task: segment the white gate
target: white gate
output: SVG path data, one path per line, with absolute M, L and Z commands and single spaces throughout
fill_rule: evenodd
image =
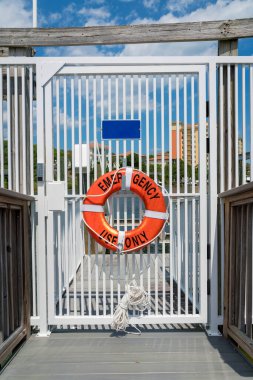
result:
M 207 264 L 206 139 L 206 67 L 202 65 L 191 66 L 187 65 L 175 66 L 161 63 L 141 65 L 133 63 L 105 63 L 102 59 L 91 65 L 88 60 L 40 62 L 37 66 L 38 103 L 44 106 L 38 108 L 38 170 L 39 174 L 38 191 L 38 236 L 39 268 L 47 267 L 48 309 L 40 312 L 40 325 L 68 325 L 111 324 L 114 310 L 125 291 L 126 283 L 135 278 L 148 292 L 151 303 L 151 310 L 140 314 L 133 313 L 130 320 L 132 324 L 161 323 L 205 323 L 207 319 Z M 170 220 L 163 234 L 145 250 L 123 256 L 105 250 L 92 240 L 83 225 L 80 210 L 83 196 L 93 181 L 105 172 L 127 165 L 144 171 L 169 192 Z M 124 199 L 121 194 L 114 196 L 109 206 L 110 223 L 118 229 L 132 229 L 141 222 L 143 204 L 130 192 Z M 139 119 L 141 123 L 141 140 L 101 140 L 101 124 L 103 119 Z M 47 261 L 42 261 L 45 242 L 47 246 Z M 39 293 L 44 295 L 43 281 L 39 281 Z
M 209 333 L 217 334 L 217 326 L 222 323 L 223 297 L 224 224 L 223 205 L 216 201 L 218 192 L 253 180 L 253 57 L 151 57 L 63 58 L 50 58 L 2 57 L 0 61 L 0 187 L 35 196 L 31 211 L 32 237 L 32 299 L 31 324 L 39 327 L 42 336 L 48 332 L 48 323 L 68 325 L 78 324 L 111 323 L 113 311 L 125 289 L 125 283 L 134 277 L 149 293 L 153 308 L 139 319 L 133 314 L 132 323 L 191 322 L 208 321 Z M 142 169 L 167 189 L 170 195 L 170 222 L 163 236 L 144 251 L 121 257 L 111 253 L 100 252 L 98 247 L 80 227 L 80 198 L 94 179 L 106 170 L 123 165 L 125 161 L 129 165 Z M 141 141 L 101 141 L 101 119 L 141 119 Z M 139 222 L 141 206 L 130 194 L 126 200 L 116 197 L 111 204 L 111 223 L 118 228 L 131 228 Z M 208 136 L 210 140 L 209 154 L 206 161 L 205 145 L 206 129 L 205 108 L 206 92 L 209 100 Z M 206 295 L 206 270 L 208 274 L 209 291 Z M 206 240 L 209 245 L 209 259 L 205 258 L 207 253 Z M 231 99 L 231 103 L 224 107 L 227 99 Z M 206 223 L 208 223 L 208 233 L 206 238 Z M 205 317 L 208 302 L 208 318 Z

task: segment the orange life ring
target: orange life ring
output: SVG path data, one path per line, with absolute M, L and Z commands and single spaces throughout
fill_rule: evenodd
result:
M 101 245 L 113 251 L 119 250 L 125 252 L 138 250 L 146 246 L 156 238 L 159 234 L 168 218 L 166 205 L 164 197 L 158 185 L 149 177 L 140 171 L 128 167 L 112 171 L 103 175 L 92 184 L 85 197 L 82 208 L 84 221 L 92 237 Z M 139 196 L 143 201 L 146 209 L 143 220 L 139 226 L 132 230 L 123 232 L 115 229 L 109 225 L 105 217 L 103 206 L 107 200 L 112 194 L 122 190 L 122 185 L 124 190 L 130 190 Z

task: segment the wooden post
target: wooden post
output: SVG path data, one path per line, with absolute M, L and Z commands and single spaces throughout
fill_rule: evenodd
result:
M 227 88 L 228 82 L 227 67 L 225 64 L 223 67 L 223 106 L 222 104 L 223 110 L 223 148 L 223 160 L 224 164 L 223 168 L 224 174 L 224 190 L 227 190 L 231 186 L 228 183 L 228 153 L 231 157 L 231 184 L 233 188 L 235 185 L 235 160 L 232 159 L 235 154 L 235 109 L 234 105 L 235 87 L 235 79 L 234 81 L 235 73 L 234 66 L 230 66 L 230 99 L 228 99 Z M 225 289 L 224 298 L 224 314 L 223 333 L 225 337 L 227 335 L 229 313 L 228 306 L 228 290 L 225 288 L 229 286 L 228 281 L 229 275 L 227 267 L 229 260 L 229 253 L 225 248 L 224 252 L 225 256 L 224 260 L 225 274 L 221 273 L 222 277 L 224 274 L 224 285 Z M 238 55 L 238 39 L 233 39 L 231 40 L 222 40 L 218 41 L 218 56 L 234 56 Z M 228 151 L 228 105 L 230 106 L 231 116 L 231 152 Z M 226 226 L 229 222 L 228 215 L 228 205 L 225 205 L 225 238 L 229 239 L 228 231 Z M 219 133 L 220 126 L 217 122 L 217 138 L 218 146 L 217 144 L 219 162 L 221 160 L 220 153 L 220 131 Z M 221 236 L 219 235 L 218 263 L 221 265 L 222 260 L 221 253 L 222 255 L 221 244 Z M 218 189 L 220 189 L 220 178 L 221 174 L 218 166 L 217 170 L 218 174 Z M 220 83 L 220 79 L 218 75 L 218 80 Z M 218 99 L 218 104 L 220 107 L 220 103 Z M 219 83 L 217 88 L 220 88 Z M 219 212 L 219 217 L 222 215 Z M 219 114 L 221 111 L 219 108 Z
M 225 254 L 224 261 L 224 306 L 223 325 L 223 334 L 226 338 L 228 337 L 229 315 L 229 247 L 229 230 L 230 212 L 229 203 L 226 199 L 225 204 L 225 231 L 224 231 L 227 244 L 225 245 L 224 256 Z
M 25 192 L 25 185 L 23 182 L 23 157 L 26 157 L 26 162 L 30 163 L 30 127 L 29 129 L 30 121 L 30 111 L 29 77 L 29 73 L 25 72 L 25 122 L 26 126 L 25 130 L 26 148 L 27 148 L 25 153 L 22 142 L 23 140 L 22 115 L 23 110 L 22 103 L 22 73 L 21 68 L 18 68 L 18 81 L 17 88 L 18 86 L 17 94 L 18 102 L 17 100 L 18 120 L 17 119 L 18 127 L 18 136 L 15 135 L 15 122 L 16 118 L 15 105 L 15 96 L 14 73 L 13 67 L 10 68 L 10 97 L 11 119 L 11 136 L 12 172 L 13 185 L 12 189 L 16 191 Z M 30 57 L 34 55 L 34 49 L 27 47 L 0 47 L 0 57 L 7 57 L 12 56 L 21 57 Z M 17 138 L 19 142 L 19 155 L 18 159 L 19 171 L 19 189 L 16 188 L 15 154 L 16 156 L 15 147 L 15 139 Z M 26 191 L 29 195 L 30 189 L 30 185 L 29 181 L 30 177 L 30 166 L 27 164 L 27 174 L 25 179 L 26 183 Z M 4 90 L 8 87 L 4 84 Z
M 235 69 L 234 65 L 230 65 L 230 97 L 228 100 L 228 72 L 227 67 L 228 66 L 224 65 L 223 70 L 223 121 L 224 131 L 223 129 L 224 137 L 223 135 L 224 141 L 224 190 L 227 190 L 231 187 L 235 187 L 235 144 L 239 142 L 235 141 L 235 79 Z M 234 56 L 238 55 L 238 42 L 237 38 L 232 40 L 220 40 L 218 43 L 218 55 L 223 56 Z M 230 116 L 231 124 L 230 128 L 231 134 L 231 152 L 228 151 L 228 111 L 230 108 Z M 228 183 L 228 155 L 230 155 L 231 161 L 231 184 Z M 218 125 L 218 131 L 219 129 L 219 123 Z
M 33 48 L 29 47 L 0 47 L 0 57 L 8 57 L 12 56 L 27 57 L 32 57 L 35 55 L 35 51 Z

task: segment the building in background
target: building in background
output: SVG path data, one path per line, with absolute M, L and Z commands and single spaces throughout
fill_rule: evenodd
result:
M 240 136 L 238 139 L 238 155 L 242 155 L 243 153 L 243 140 Z
M 192 128 L 192 124 L 186 124 L 187 131 L 186 138 L 186 147 L 187 153 L 186 153 L 188 165 L 192 165 L 192 139 L 193 141 L 193 145 L 194 157 L 193 161 L 195 166 L 199 166 L 199 126 L 196 122 Z M 184 128 L 184 124 L 180 120 L 179 125 L 179 129 L 178 133 L 179 137 L 179 155 L 177 155 L 177 127 L 176 122 L 172 122 L 172 159 L 180 158 L 178 159 L 184 160 L 185 139 Z M 208 123 L 206 126 L 206 135 L 208 138 Z

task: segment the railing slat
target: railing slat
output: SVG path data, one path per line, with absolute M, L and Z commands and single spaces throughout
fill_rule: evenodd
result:
M 220 197 L 225 201 L 225 229 L 224 240 L 225 244 L 224 279 L 224 318 L 223 331 L 225 336 L 230 337 L 237 342 L 239 346 L 253 358 L 252 339 L 252 255 L 252 228 L 253 206 L 252 200 L 253 196 L 253 181 L 249 184 L 240 186 L 236 189 L 224 192 Z
M 247 205 L 247 215 L 246 224 L 247 228 L 246 235 L 246 335 L 250 338 L 252 338 L 252 204 L 248 204 L 250 205 Z
M 229 291 L 229 295 L 230 299 L 234 299 L 235 291 L 235 281 L 236 261 L 235 257 L 232 253 L 232 249 L 233 250 L 236 243 L 236 236 L 238 236 L 238 231 L 236 231 L 237 223 L 236 225 L 237 217 L 236 219 L 237 210 L 234 208 L 231 209 L 230 222 L 231 226 L 230 231 L 230 242 L 231 240 L 230 249 L 230 260 L 229 267 L 230 265 L 229 272 L 230 270 L 229 277 L 230 275 Z M 230 302 L 229 307 L 229 322 L 230 324 L 234 324 L 235 314 L 234 316 L 235 311 L 235 307 L 234 302 Z
M 243 333 L 245 330 L 245 284 L 246 262 L 246 238 L 245 240 L 246 234 L 246 222 L 245 224 L 246 216 L 246 207 L 248 206 L 243 206 L 242 209 L 242 213 L 241 234 L 241 240 L 240 238 L 241 243 L 240 272 L 240 294 L 239 311 L 239 315 L 238 326 Z
M 241 228 L 242 220 L 242 210 L 238 208 L 237 221 L 238 225 L 237 230 L 238 236 L 236 244 L 235 258 L 236 262 L 236 267 L 235 282 L 237 285 L 240 284 L 240 258 L 241 242 L 242 232 Z M 235 309 L 236 313 L 235 316 L 235 320 L 234 322 L 236 326 L 238 326 L 239 314 L 239 301 L 240 299 L 239 288 L 240 287 L 236 286 L 235 291 Z

